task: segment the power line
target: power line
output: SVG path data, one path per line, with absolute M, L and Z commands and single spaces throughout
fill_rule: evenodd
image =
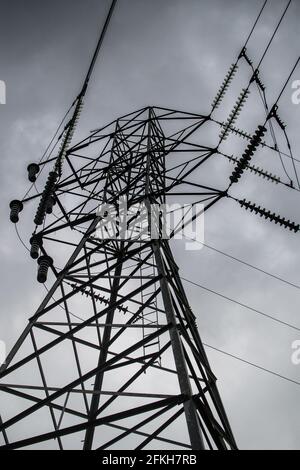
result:
M 267 368 L 261 366 L 252 362 L 246 360 L 236 355 L 229 353 L 228 352 L 215 347 L 210 345 L 206 343 L 203 343 L 203 345 L 220 353 L 224 355 L 228 356 L 246 364 L 268 373 L 272 375 L 300 386 L 300 382 L 297 381 L 293 379 L 287 377 L 281 374 L 275 372 Z
M 249 306 L 249 305 L 240 302 L 236 300 L 222 294 L 218 292 L 208 288 L 188 279 L 181 276 L 180 276 L 182 280 L 198 287 L 213 294 L 223 298 L 238 305 L 251 311 L 283 325 L 289 327 L 298 331 L 300 331 L 300 328 L 276 318 L 262 311 Z
M 181 276 L 181 279 L 198 287 L 209 292 L 221 297 L 238 305 L 248 309 L 256 313 L 264 316 L 272 320 L 294 329 L 300 332 L 300 328 L 278 319 L 259 310 L 242 303 L 222 294 L 215 291 L 192 281 Z M 246 263 L 223 252 L 203 243 L 203 245 L 207 247 L 239 262 L 248 265 L 248 263 Z M 293 286 L 299 289 L 300 287 L 290 283 L 289 282 L 275 276 L 251 265 L 249 266 L 273 277 L 284 282 Z M 19 239 L 24 247 L 29 251 L 20 236 L 16 226 L 16 231 Z M 84 320 L 71 313 L 74 316 L 82 321 Z M 184 237 L 195 241 L 199 243 L 198 241 L 188 237 Z M 48 290 L 45 285 L 46 290 Z
M 61 128 L 67 117 L 74 105 L 74 102 L 68 109 L 65 113 L 65 114 L 61 120 L 54 134 L 38 162 L 40 164 L 43 162 L 59 132 Z M 30 192 L 35 185 L 32 183 L 26 193 L 24 195 L 22 199 L 24 200 Z M 55 148 L 59 140 L 59 138 L 48 156 L 48 160 L 49 159 Z M 45 167 L 46 166 L 43 166 L 39 173 L 39 175 L 41 174 Z
M 286 80 L 286 81 L 283 86 L 275 103 L 275 107 L 276 105 L 280 99 L 286 88 L 291 78 L 299 63 L 300 59 L 300 57 L 298 57 L 298 58 L 288 77 Z
M 265 0 L 265 1 L 258 15 L 250 32 L 247 38 L 245 43 L 244 48 L 246 47 L 253 33 L 260 18 L 266 5 L 268 0 Z
M 85 95 L 87 88 L 89 82 L 96 63 L 102 44 L 108 28 L 114 10 L 117 2 L 117 0 L 113 0 L 111 3 L 109 11 L 107 16 L 96 47 L 86 76 L 84 80 L 83 86 L 80 95 Z
M 227 257 L 233 260 L 264 274 L 277 280 L 297 289 L 300 289 L 300 286 L 285 279 L 277 275 L 271 273 L 263 269 L 253 265 L 236 257 L 225 252 L 212 246 L 190 237 L 184 235 L 184 238 L 189 239 L 187 240 L 193 241 L 201 245 Z
M 278 153 L 278 149 L 264 142 L 261 142 L 260 144 L 261 146 L 269 149 L 277 153 Z M 228 129 L 233 132 L 239 134 L 241 134 L 242 131 L 240 129 L 236 129 L 232 126 L 229 126 Z M 210 120 L 221 127 L 223 127 L 224 124 L 221 122 L 211 117 L 210 116 Z M 288 154 L 280 150 L 280 154 L 287 158 L 292 159 L 292 157 Z M 294 156 L 293 155 L 293 160 L 298 163 L 300 163 L 300 159 Z M 250 141 L 251 136 L 249 136 L 248 138 Z
M 286 175 L 290 181 L 290 183 L 292 183 L 292 179 L 291 178 L 287 172 L 282 156 L 277 140 L 276 135 L 273 124 L 271 119 L 270 119 L 268 124 L 269 124 L 270 133 L 273 140 L 273 145 L 276 150 L 277 148 L 277 152 L 279 156 L 281 164 Z M 261 90 L 257 82 L 256 83 L 257 89 L 260 97 L 267 117 L 269 116 L 269 109 L 267 101 L 266 94 L 264 89 Z M 299 186 L 298 176 L 294 160 L 292 155 L 291 157 L 292 161 L 294 170 L 298 184 L 298 188 Z M 252 68 L 253 73 L 256 73 L 252 65 L 251 69 Z
M 299 56 L 287 79 L 283 86 L 283 87 L 272 109 L 276 112 L 276 108 L 277 104 L 281 97 L 289 81 L 297 67 L 300 60 Z M 293 155 L 291 151 L 291 149 L 288 137 L 286 132 L 284 126 L 282 126 L 285 137 L 286 138 L 288 147 L 290 151 L 290 155 L 292 162 L 298 186 L 299 190 L 300 189 L 300 185 L 296 167 Z M 270 128 L 272 131 L 274 136 L 274 140 L 275 146 L 276 147 L 278 148 L 278 152 L 280 156 L 281 162 L 284 168 L 283 162 L 278 145 L 277 145 L 275 133 L 270 120 Z M 284 167 L 285 172 L 287 173 L 285 169 Z M 271 114 L 268 115 L 271 116 Z
M 283 20 L 290 5 L 292 0 L 289 0 L 289 1 L 285 9 L 282 14 L 278 23 L 275 29 L 263 54 L 256 68 L 256 70 L 258 70 L 268 51 L 271 45 L 280 26 Z

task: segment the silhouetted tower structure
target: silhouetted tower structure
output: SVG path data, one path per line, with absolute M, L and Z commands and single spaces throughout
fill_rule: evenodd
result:
M 244 135 L 249 144 L 241 158 L 234 161 L 235 168 L 230 178 L 229 188 L 218 189 L 201 183 L 196 176 L 199 169 L 218 153 L 218 148 L 200 145 L 200 132 L 211 120 L 211 114 L 207 116 L 156 107 L 147 107 L 126 115 L 95 131 L 76 145 L 70 145 L 93 68 L 115 5 L 113 1 L 82 89 L 72 106 L 72 114 L 59 139 L 60 149 L 55 156 L 28 167 L 29 180 L 34 184 L 42 169 L 51 167 L 41 191 L 11 203 L 11 222 L 17 223 L 25 205 L 36 202 L 35 230 L 30 239 L 30 256 L 37 261 L 38 281 L 44 283 L 50 277 L 53 282 L 42 302 L 8 356 L 0 371 L 1 418 L 0 425 L 4 448 L 40 447 L 98 449 L 142 449 L 147 448 L 190 449 L 236 449 L 236 444 L 196 324 L 196 318 L 188 302 L 168 238 L 162 236 L 165 220 L 159 208 L 175 197 L 187 200 L 192 207 L 201 202 L 201 212 L 206 211 L 219 201 L 229 197 L 228 189 L 248 170 L 270 179 L 275 177 L 250 165 L 250 160 L 259 146 L 266 144 L 261 140 L 267 129 L 262 125 L 251 135 Z M 238 113 L 247 96 L 246 90 L 242 93 L 229 121 L 221 124 L 221 142 L 230 133 L 243 133 L 233 128 L 234 112 Z M 199 217 L 197 211 L 188 218 L 181 218 L 178 226 L 172 227 L 170 238 L 174 238 L 178 231 Z M 236 69 L 234 64 L 216 98 L 213 109 L 221 100 Z M 266 211 L 262 215 L 297 231 L 300 227 Z M 257 206 L 237 199 L 242 206 L 255 212 Z

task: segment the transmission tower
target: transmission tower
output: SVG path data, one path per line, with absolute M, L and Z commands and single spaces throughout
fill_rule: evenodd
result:
M 93 131 L 88 137 L 72 146 L 72 140 L 92 71 L 116 2 L 111 7 L 82 89 L 72 106 L 71 116 L 58 139 L 59 150 L 54 146 L 45 159 L 28 167 L 29 180 L 35 185 L 37 178 L 43 182 L 41 191 L 11 203 L 11 221 L 16 224 L 25 206 L 35 207 L 35 229 L 30 239 L 30 256 L 37 261 L 37 278 L 40 283 L 52 282 L 45 297 L 7 358 L 0 371 L 1 413 L 0 430 L 3 440 L 2 448 L 13 449 L 28 447 L 100 449 L 236 449 L 236 444 L 196 324 L 196 318 L 188 302 L 168 238 L 161 236 L 163 221 L 158 210 L 152 216 L 152 208 L 160 207 L 175 197 L 186 198 L 193 207 L 201 201 L 204 213 L 221 200 L 232 197 L 228 191 L 246 169 L 273 181 L 283 183 L 273 175 L 249 163 L 257 149 L 268 145 L 262 139 L 266 132 L 265 121 L 251 135 L 233 127 L 235 119 L 248 96 L 248 89 L 243 90 L 227 122 L 221 122 L 220 142 L 216 148 L 199 144 L 200 131 L 213 121 L 212 114 L 202 115 L 149 106 L 119 118 L 106 126 Z M 201 167 L 221 154 L 235 164 L 228 187 L 219 189 L 201 183 L 195 176 Z M 231 133 L 248 140 L 248 146 L 241 158 L 225 155 L 219 148 L 219 144 Z M 241 206 L 297 232 L 300 227 L 247 201 L 236 199 Z M 230 69 L 214 102 L 212 112 L 219 105 L 237 69 L 236 62 Z M 195 220 L 199 214 L 195 213 L 188 221 L 184 219 L 171 232 L 170 239 L 174 238 L 178 229 Z M 124 216 L 120 201 L 126 201 L 126 235 L 120 222 Z M 277 108 L 273 107 L 266 120 L 277 118 Z M 250 83 L 262 83 L 255 69 Z M 248 56 L 244 47 L 237 62 Z M 156 236 L 148 229 L 154 226 Z

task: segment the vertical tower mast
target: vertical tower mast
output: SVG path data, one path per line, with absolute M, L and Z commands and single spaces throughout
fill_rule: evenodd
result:
M 187 152 L 189 138 L 207 121 L 208 117 L 162 109 L 146 108 L 121 118 L 71 148 L 71 140 L 92 72 L 115 5 L 113 0 L 81 91 L 76 100 L 73 115 L 65 129 L 60 150 L 42 193 L 23 200 L 21 206 L 14 201 L 12 221 L 16 222 L 23 205 L 40 198 L 35 218 L 36 229 L 31 240 L 31 256 L 38 259 L 38 281 L 45 282 L 50 274 L 55 279 L 52 286 L 0 370 L 0 391 L 4 399 L 13 398 L 9 413 L 1 413 L 0 431 L 3 437 L 3 448 L 21 448 L 43 443 L 63 448 L 83 446 L 85 450 L 118 446 L 138 449 L 156 445 L 197 449 L 213 448 L 222 449 L 237 448 L 216 387 L 216 379 L 210 368 L 196 325 L 195 319 L 187 300 L 168 240 L 152 237 L 149 229 L 152 207 L 166 202 L 166 196 L 177 194 L 187 195 L 194 194 L 208 202 L 205 211 L 225 195 L 224 191 L 187 181 L 188 177 L 216 151 L 198 144 L 195 156 L 171 170 L 166 167 L 166 157 L 176 152 Z M 120 215 L 119 197 L 125 198 L 130 215 L 125 231 L 135 234 L 137 218 L 136 205 L 143 204 L 148 214 L 147 238 L 111 236 L 99 236 L 99 225 L 107 231 L 106 218 L 111 209 Z M 173 120 L 186 123 L 177 131 L 163 131 L 165 121 L 173 126 Z M 98 212 L 103 204 L 109 206 L 108 213 Z M 32 167 L 29 174 L 34 180 L 36 169 Z M 51 215 L 55 204 L 57 214 Z M 65 158 L 69 163 L 63 168 Z

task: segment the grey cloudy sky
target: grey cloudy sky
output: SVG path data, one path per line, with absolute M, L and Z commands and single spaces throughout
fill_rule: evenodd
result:
M 1 323 L 0 338 L 12 345 L 41 299 L 44 292 L 35 282 L 36 266 L 28 259 L 8 219 L 8 205 L 10 200 L 21 197 L 27 189 L 26 167 L 29 162 L 38 160 L 63 114 L 78 92 L 110 2 L 91 0 L 62 0 L 42 1 L 0 0 L 0 78 L 7 84 L 7 105 L 0 105 L 1 136 L 0 145 L 1 186 Z M 121 115 L 150 104 L 205 114 L 209 112 L 211 102 L 229 66 L 236 58 L 262 4 L 261 0 L 119 0 L 91 83 L 81 126 L 75 139 Z M 221 394 L 240 448 L 299 449 L 300 433 L 299 386 L 272 376 L 207 348 L 212 367 L 217 376 Z M 300 332 L 278 324 L 186 283 L 186 289 L 198 323 L 203 341 L 300 382 L 300 366 L 291 364 L 291 341 L 300 338 Z M 251 215 L 227 199 L 207 214 L 206 223 L 206 243 L 300 285 L 300 237 Z M 298 290 L 232 261 L 206 248 L 196 252 L 185 252 L 178 246 L 175 253 L 183 276 L 276 317 L 300 327 Z M 261 76 L 267 85 L 267 97 L 272 105 L 299 54 L 300 1 L 294 0 L 263 64 Z M 234 195 L 246 197 L 300 223 L 299 194 L 258 179 L 248 177 L 246 186 L 240 185 Z M 284 0 L 271 0 L 248 46 L 249 55 L 257 62 L 286 4 Z M 291 81 L 280 101 L 281 116 L 286 123 L 295 155 L 300 159 L 299 144 L 300 107 L 291 103 Z M 263 158 L 267 168 L 285 178 L 277 155 L 270 153 Z M 259 99 L 250 103 L 249 116 L 254 119 Z M 292 78 L 300 80 L 300 67 Z M 254 131 L 252 119 L 247 130 Z

